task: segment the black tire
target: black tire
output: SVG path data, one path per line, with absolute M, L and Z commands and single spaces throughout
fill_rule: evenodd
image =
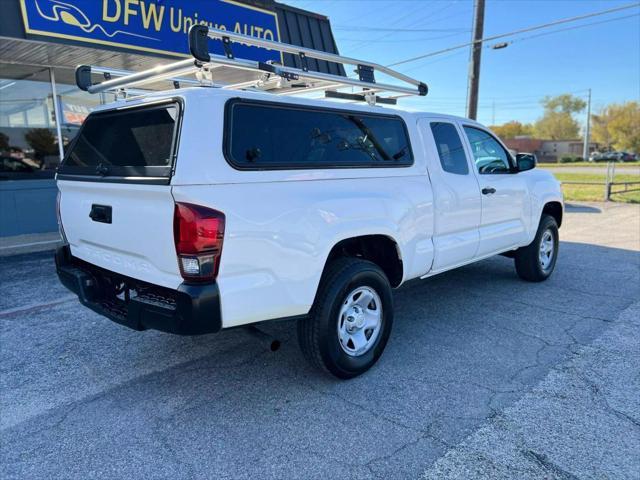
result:
M 341 379 L 353 378 L 363 373 L 373 366 L 382 354 L 390 334 L 393 321 L 393 301 L 391 287 L 385 274 L 375 263 L 355 258 L 339 258 L 330 263 L 323 274 L 313 306 L 308 316 L 298 322 L 298 340 L 303 354 L 311 364 Z M 377 293 L 382 307 L 380 328 L 376 338 L 366 352 L 358 356 L 349 355 L 341 345 L 338 333 L 338 323 L 340 319 L 340 311 L 349 294 L 360 287 L 368 287 Z
M 534 240 L 528 246 L 517 249 L 514 256 L 516 271 L 520 278 L 527 281 L 534 282 L 540 282 L 546 280 L 553 272 L 558 257 L 559 247 L 559 239 L 558 226 L 556 220 L 550 215 L 543 214 L 540 221 Z M 553 255 L 551 256 L 549 265 L 545 268 L 543 266 L 539 256 L 542 239 L 546 232 L 550 232 L 553 238 Z

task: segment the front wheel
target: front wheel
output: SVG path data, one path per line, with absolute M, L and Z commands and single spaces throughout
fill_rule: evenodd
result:
M 557 222 L 551 215 L 543 215 L 540 222 L 536 235 L 532 243 L 517 250 L 514 255 L 517 274 L 523 279 L 532 282 L 538 282 L 546 280 L 553 272 L 557 260 L 559 245 L 559 235 Z
M 352 378 L 363 373 L 373 366 L 383 352 L 390 334 L 393 320 L 393 303 L 390 283 L 384 273 L 375 263 L 355 258 L 339 258 L 328 265 L 323 275 L 314 304 L 309 315 L 298 322 L 298 338 L 303 354 L 314 365 L 342 379 Z

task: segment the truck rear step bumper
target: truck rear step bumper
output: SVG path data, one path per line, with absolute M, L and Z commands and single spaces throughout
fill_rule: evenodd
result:
M 183 283 L 175 290 L 151 284 L 127 277 L 96 266 L 72 256 L 68 244 L 57 249 L 55 256 L 57 274 L 62 284 L 77 295 L 83 305 L 115 322 L 136 330 L 152 329 L 182 335 L 194 335 L 218 332 L 221 328 L 221 320 L 219 292 L 217 284 L 196 285 Z

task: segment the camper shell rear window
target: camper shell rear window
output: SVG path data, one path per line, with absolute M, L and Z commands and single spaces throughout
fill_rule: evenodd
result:
M 117 179 L 148 183 L 168 183 L 171 176 L 176 153 L 182 106 L 177 100 L 158 104 L 128 107 L 93 113 L 88 116 L 75 139 L 70 146 L 58 171 L 58 178 L 65 179 L 70 176 L 82 176 L 84 180 L 103 181 L 113 181 Z
M 413 155 L 405 123 L 400 116 L 389 114 L 381 114 L 332 108 L 302 106 L 237 98 L 227 101 L 225 108 L 224 156 L 235 169 L 252 170 L 405 167 L 413 165 Z

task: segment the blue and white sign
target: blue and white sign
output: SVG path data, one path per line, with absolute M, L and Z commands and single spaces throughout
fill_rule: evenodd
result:
M 212 27 L 265 39 L 279 41 L 279 33 L 276 13 L 230 0 L 20 0 L 24 25 L 27 34 L 31 34 L 125 48 L 137 51 L 176 56 L 188 56 L 188 31 L 192 24 L 205 24 Z M 279 52 L 234 43 L 233 48 L 235 56 L 262 61 L 272 60 L 281 61 Z M 210 41 L 210 52 L 224 54 L 221 41 Z

